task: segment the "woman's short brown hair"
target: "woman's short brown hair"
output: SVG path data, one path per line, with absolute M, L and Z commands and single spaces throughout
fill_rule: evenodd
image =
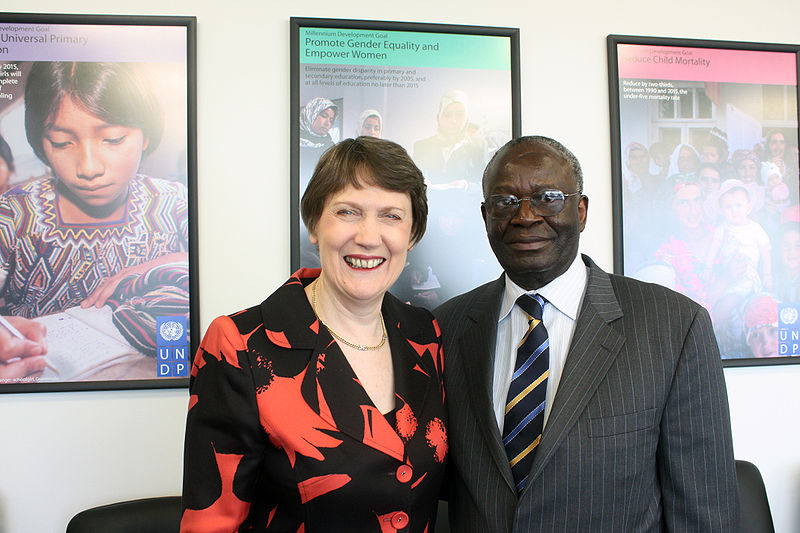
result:
M 406 193 L 410 197 L 412 209 L 412 222 L 411 237 L 412 243 L 417 243 L 424 235 L 427 219 L 428 209 L 423 175 L 403 147 L 391 141 L 365 136 L 360 136 L 354 139 L 347 139 L 333 146 L 321 156 L 301 201 L 301 216 L 310 233 L 314 233 L 327 200 L 350 185 L 357 188 L 373 185 L 389 191 Z

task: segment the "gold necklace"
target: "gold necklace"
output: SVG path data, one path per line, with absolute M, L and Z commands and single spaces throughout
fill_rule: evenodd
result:
M 317 281 L 315 280 L 312 285 L 312 309 L 320 321 L 334 338 L 350 347 L 354 348 L 360 351 L 372 351 L 380 349 L 385 343 L 387 339 L 387 332 L 385 326 L 384 320 L 382 316 L 382 312 L 379 312 L 379 316 L 382 330 L 382 337 L 380 341 L 377 345 L 371 346 L 353 343 L 345 339 L 329 327 L 321 318 L 317 310 Z

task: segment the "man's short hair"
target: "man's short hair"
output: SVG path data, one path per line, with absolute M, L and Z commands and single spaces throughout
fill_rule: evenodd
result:
M 572 170 L 572 175 L 576 184 L 578 193 L 583 193 L 583 173 L 579 162 L 576 156 L 562 144 L 554 139 L 543 136 L 533 135 L 535 136 L 524 136 L 513 139 L 497 150 L 484 171 L 482 182 L 484 197 L 487 193 L 486 185 L 489 171 L 493 166 L 497 159 L 509 149 L 521 144 L 540 144 L 548 146 L 552 148 L 566 160 Z

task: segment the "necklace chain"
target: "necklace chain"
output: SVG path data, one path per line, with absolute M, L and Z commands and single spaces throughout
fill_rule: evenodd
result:
M 380 341 L 377 345 L 371 346 L 353 343 L 347 340 L 338 334 L 327 325 L 321 318 L 317 309 L 317 281 L 315 280 L 312 286 L 312 308 L 316 316 L 334 338 L 350 347 L 354 348 L 360 351 L 372 351 L 380 349 L 385 343 L 387 339 L 387 333 L 383 317 L 381 311 L 379 314 L 382 332 L 382 337 Z

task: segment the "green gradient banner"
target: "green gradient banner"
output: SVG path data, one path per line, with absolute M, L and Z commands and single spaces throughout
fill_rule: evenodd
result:
M 468 35 L 437 33 L 320 28 L 300 28 L 300 63 L 348 65 L 371 65 L 510 70 L 510 38 L 498 36 Z

